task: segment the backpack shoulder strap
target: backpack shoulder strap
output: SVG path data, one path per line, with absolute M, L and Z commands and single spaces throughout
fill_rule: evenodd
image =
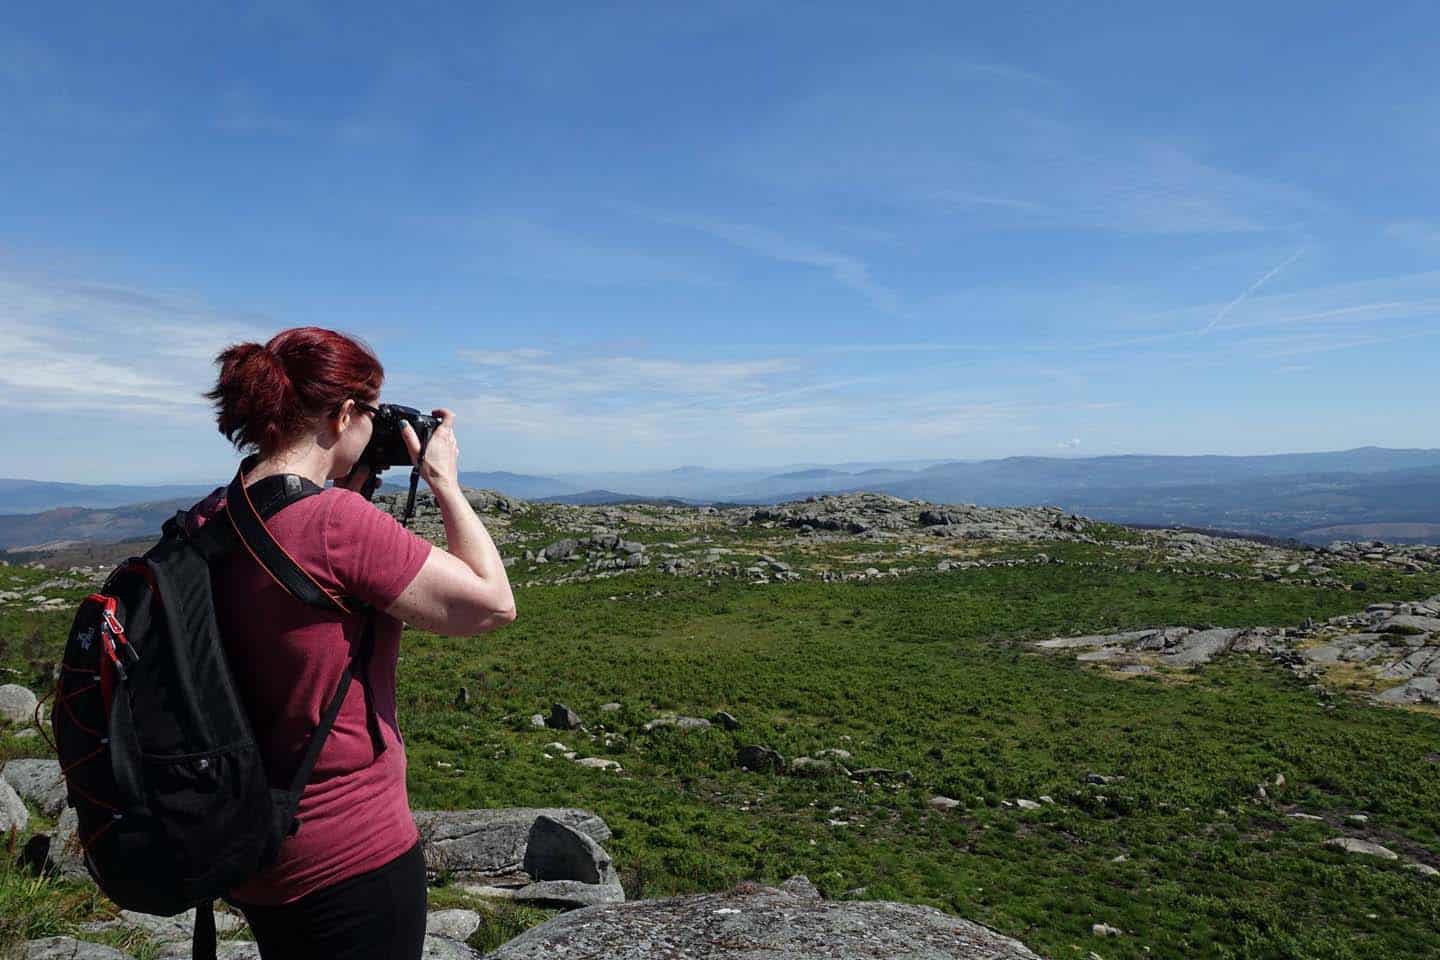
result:
M 264 521 L 285 506 L 321 492 L 321 488 L 304 478 L 291 474 L 267 477 L 247 488 L 244 483 L 245 467 L 252 461 L 246 460 L 227 489 L 225 509 L 238 540 L 267 573 L 286 591 L 310 606 L 340 614 L 356 613 L 355 604 L 331 593 L 298 564 L 271 535 Z

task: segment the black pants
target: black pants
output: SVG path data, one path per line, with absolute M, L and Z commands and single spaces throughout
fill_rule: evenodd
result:
M 418 842 L 409 852 L 379 868 L 312 893 L 292 903 L 279 906 L 238 905 L 248 921 L 263 960 L 421 960 L 427 917 L 426 872 L 422 849 Z

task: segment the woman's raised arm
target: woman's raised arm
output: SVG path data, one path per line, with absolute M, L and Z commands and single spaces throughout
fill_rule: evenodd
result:
M 417 627 L 445 635 L 470 635 L 484 632 L 512 623 L 516 616 L 515 603 L 503 561 L 490 535 L 462 493 L 458 478 L 458 445 L 453 430 L 454 413 L 441 409 L 433 413 L 442 420 L 429 441 L 421 474 L 431 488 L 445 524 L 448 550 L 433 549 L 419 572 L 385 612 Z M 413 460 L 419 453 L 419 440 L 407 423 L 403 432 Z

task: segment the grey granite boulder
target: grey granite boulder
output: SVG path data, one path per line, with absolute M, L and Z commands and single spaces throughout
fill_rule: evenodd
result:
M 97 933 L 115 930 L 134 929 L 142 930 L 155 943 L 184 943 L 188 946 L 192 942 L 196 910 L 192 909 L 176 915 L 167 917 L 151 915 L 123 909 L 116 919 L 85 924 L 82 928 L 86 933 Z M 242 917 L 218 910 L 214 913 L 217 933 L 221 935 L 234 932 L 245 925 Z
M 524 871 L 534 880 L 571 880 L 593 884 L 606 882 L 615 876 L 610 856 L 588 835 L 550 816 L 542 815 L 536 818 L 529 832 L 523 864 Z
M 29 824 L 29 814 L 21 798 L 7 781 L 0 779 L 0 834 L 8 835 L 12 831 L 23 832 Z
M 116 949 L 106 946 L 63 936 L 59 936 L 30 941 L 24 945 L 24 953 L 19 955 L 26 960 L 131 960 L 130 955 Z
M 62 813 L 55 829 L 50 838 L 50 843 L 47 855 L 50 869 L 65 879 L 77 881 L 87 881 L 91 879 L 84 862 L 84 852 L 78 840 L 78 815 L 73 807 L 67 807 Z
M 558 957 L 602 957 L 613 960 L 815 960 L 1041 960 L 1021 943 L 980 925 L 929 907 L 883 902 L 818 900 L 792 880 L 801 897 L 773 888 L 746 883 L 729 893 L 669 898 L 591 907 L 563 914 L 525 932 L 487 956 L 487 960 L 548 960 Z
M 477 931 L 480 925 L 480 916 L 476 911 L 465 909 L 446 909 L 431 912 L 427 915 L 426 932 L 428 936 L 460 941 L 465 941 Z
M 260 954 L 257 945 L 252 941 L 231 940 L 217 943 L 216 960 L 259 960 Z M 190 940 L 164 943 L 156 954 L 156 960 L 192 960 L 192 944 Z
M 1387 860 L 1398 860 L 1398 855 L 1389 849 L 1373 842 L 1353 837 L 1337 837 L 1325 841 L 1324 846 L 1337 848 L 1347 853 L 1372 856 Z
M 1207 663 L 1220 653 L 1226 652 L 1241 631 L 1234 629 L 1225 629 L 1221 628 L 1194 632 L 1188 635 L 1163 652 L 1162 657 L 1167 664 L 1173 666 L 1191 666 Z
M 26 723 L 33 722 L 34 714 L 38 701 L 36 695 L 26 687 L 16 684 L 2 684 L 0 688 L 0 720 L 8 721 L 12 723 Z
M 1402 685 L 1384 691 L 1376 695 L 1374 699 L 1385 703 L 1406 704 L 1440 703 L 1440 680 L 1435 677 L 1422 677 L 1413 679 Z
M 752 771 L 764 771 L 783 772 L 786 767 L 785 758 L 777 750 L 761 745 L 745 745 L 739 750 L 738 759 L 740 765 Z
M 583 723 L 579 715 L 564 703 L 554 703 L 549 717 L 546 721 L 546 725 L 555 729 L 573 730 L 579 728 Z
M 57 761 L 52 759 L 16 759 L 6 763 L 0 773 L 0 778 L 9 784 L 21 798 L 37 807 L 46 817 L 57 817 L 68 803 L 67 789 Z
M 603 904 L 620 903 L 625 901 L 624 889 L 616 879 L 602 883 L 588 883 L 570 880 L 537 881 L 514 890 L 512 899 L 535 906 L 560 908 L 569 910 Z
M 524 871 L 529 834 L 538 817 L 547 816 L 579 831 L 600 844 L 611 837 L 610 829 L 601 818 L 586 810 L 566 808 L 501 808 L 451 811 L 415 811 L 414 818 L 421 835 L 428 870 L 432 875 L 444 871 L 459 880 L 490 882 L 528 882 L 534 879 Z
M 707 729 L 711 727 L 711 721 L 701 718 L 683 716 L 662 716 L 645 723 L 642 727 L 643 732 L 650 732 L 662 727 L 672 727 L 684 732 Z
M 1415 635 L 1429 633 L 1440 633 L 1440 618 L 1402 614 L 1390 618 L 1383 623 L 1381 630 L 1386 633 Z
M 464 942 L 444 937 L 432 936 L 427 936 L 424 941 L 422 960 L 481 960 L 482 955 Z
M 590 836 L 551 817 L 543 816 L 537 818 L 530 831 L 524 864 L 525 872 L 536 881 L 515 891 L 514 899 L 521 902 L 570 908 L 625 901 L 625 895 L 610 857 Z

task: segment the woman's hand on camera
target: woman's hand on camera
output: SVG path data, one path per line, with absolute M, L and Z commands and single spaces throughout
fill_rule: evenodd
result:
M 459 447 L 453 428 L 455 415 L 451 410 L 441 408 L 431 412 L 441 421 L 432 434 L 426 447 L 424 462 L 421 466 L 421 475 L 435 492 L 439 493 L 441 488 L 459 489 L 458 472 Z M 412 462 L 416 461 L 420 451 L 420 441 L 412 426 L 407 421 L 402 428 L 402 435 Z

